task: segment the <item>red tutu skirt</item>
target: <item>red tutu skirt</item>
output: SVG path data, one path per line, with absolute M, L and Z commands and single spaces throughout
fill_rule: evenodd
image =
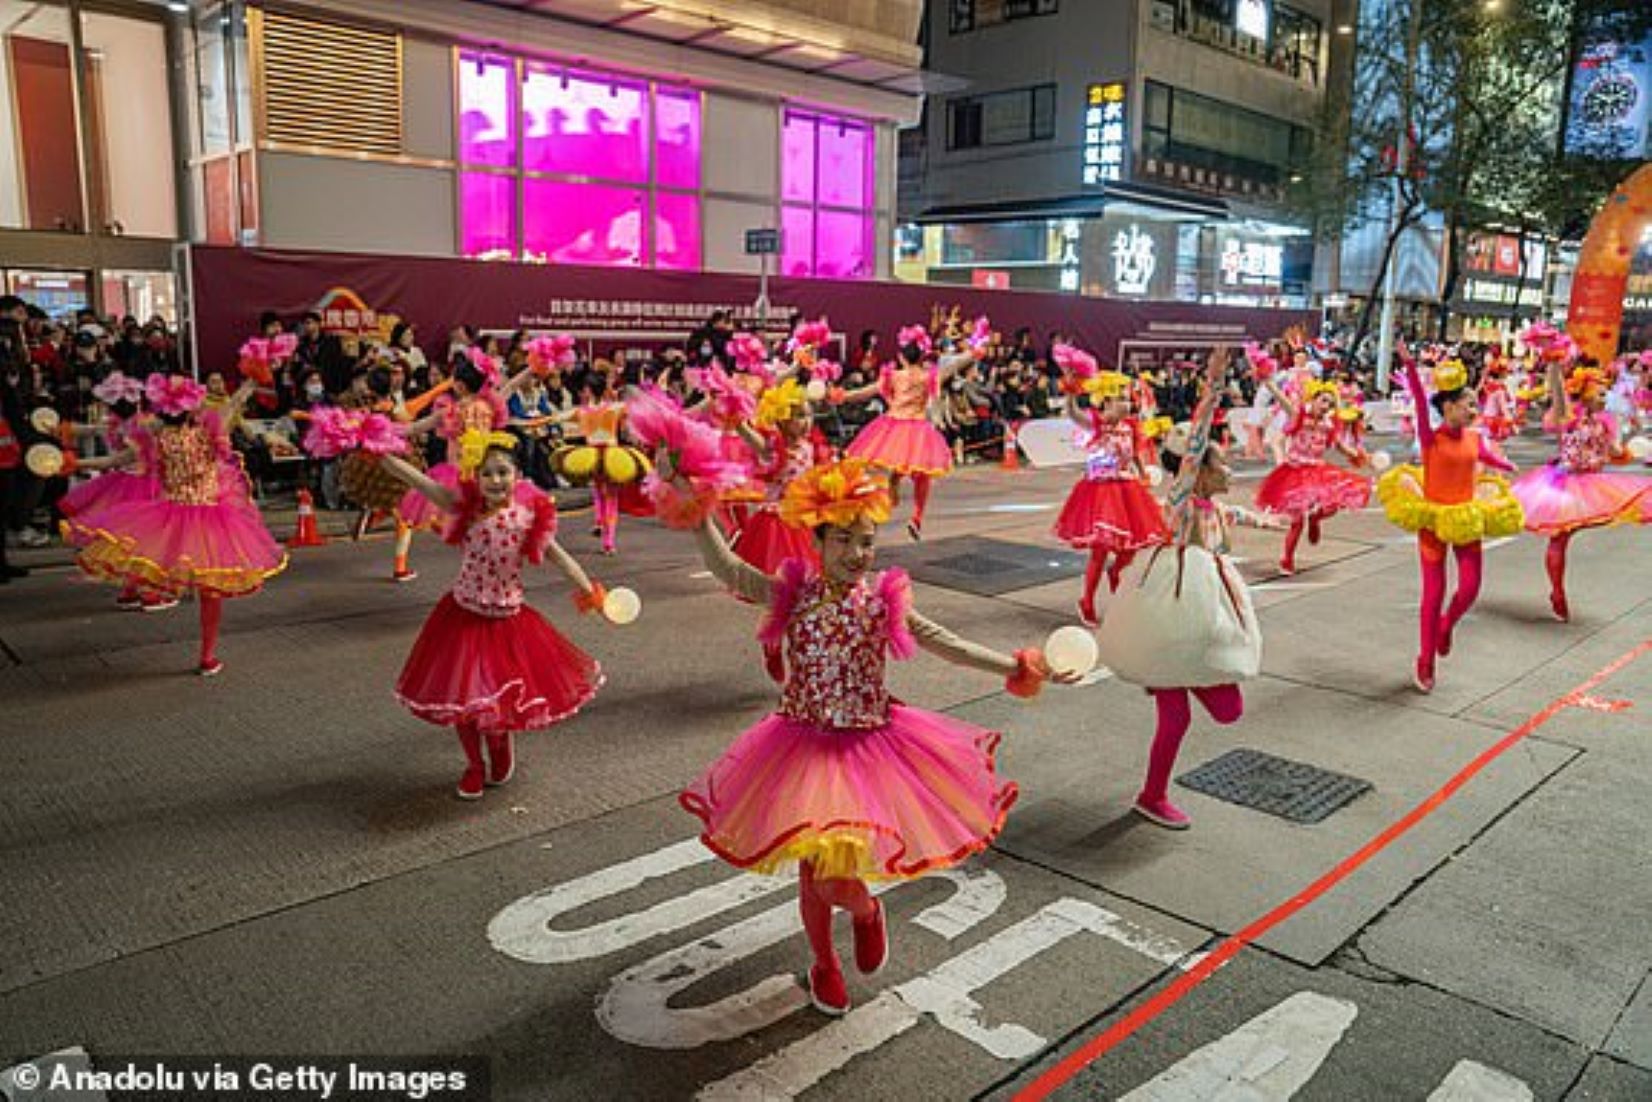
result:
M 1327 463 L 1295 464 L 1287 463 L 1275 468 L 1263 482 L 1256 495 L 1255 504 L 1262 510 L 1299 519 L 1312 515 L 1328 517 L 1339 511 L 1363 509 L 1370 500 L 1372 485 L 1368 479 Z
M 470 722 L 486 733 L 542 728 L 573 715 L 595 695 L 603 680 L 599 664 L 556 631 L 536 610 L 524 605 L 513 616 L 488 617 L 463 609 L 450 594 L 444 596 L 426 621 L 399 676 L 395 690 L 398 700 L 421 720 L 446 727 Z
M 884 414 L 865 426 L 844 451 L 847 456 L 864 459 L 874 465 L 899 474 L 927 474 L 933 476 L 944 476 L 951 471 L 953 464 L 952 452 L 942 434 L 925 419 L 899 418 Z
M 811 532 L 785 524 L 780 518 L 778 508 L 768 504 L 752 514 L 739 530 L 734 543 L 734 550 L 744 561 L 766 574 L 775 575 L 783 561 L 789 558 L 801 560 L 818 571 L 821 564 L 819 553 Z
M 995 773 L 995 754 L 1000 735 L 945 716 L 892 702 L 886 723 L 871 729 L 831 730 L 777 714 L 769 715 L 739 737 L 678 800 L 703 822 L 702 842 L 734 866 L 769 873 L 796 861 L 810 861 L 822 878 L 893 879 L 953 865 L 988 845 L 1000 830 L 1019 790 Z
M 147 500 L 156 496 L 158 492 L 156 481 L 152 477 L 121 470 L 112 470 L 72 486 L 58 502 L 58 509 L 66 518 L 83 518 L 91 516 L 101 509 L 106 509 L 129 502 Z
M 1169 533 L 1160 504 L 1141 483 L 1133 479 L 1096 480 L 1085 478 L 1076 484 L 1067 499 L 1053 529 L 1056 536 L 1076 548 L 1116 552 L 1129 552 L 1166 542 Z
M 767 485 L 756 472 L 760 465 L 757 457 L 748 444 L 737 432 L 724 431 L 718 443 L 722 459 L 738 464 L 747 471 L 746 477 L 738 484 L 722 492 L 719 496 L 721 501 L 737 503 L 753 503 L 763 501 L 767 496 Z
M 1607 471 L 1573 473 L 1555 464 L 1548 464 L 1523 475 L 1514 481 L 1510 489 L 1524 509 L 1526 530 L 1552 536 L 1587 528 L 1623 523 L 1652 523 L 1652 478 Z

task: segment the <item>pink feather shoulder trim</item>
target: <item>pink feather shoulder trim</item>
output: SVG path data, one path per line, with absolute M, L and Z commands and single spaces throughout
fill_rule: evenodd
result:
M 906 620 L 913 607 L 910 576 L 902 568 L 894 567 L 883 572 L 878 579 L 878 592 L 886 607 L 889 652 L 895 658 L 901 660 L 910 659 L 917 654 L 917 643 Z
M 548 546 L 556 531 L 557 523 L 557 514 L 555 502 L 549 495 L 535 489 L 532 497 L 528 499 L 533 513 L 531 524 L 523 545 L 524 554 L 528 562 L 535 565 L 542 563 Z
M 773 596 L 769 611 L 759 626 L 758 639 L 764 647 L 778 647 L 783 642 L 787 626 L 795 611 L 802 593 L 810 578 L 810 570 L 807 564 L 797 558 L 783 561 L 774 579 Z

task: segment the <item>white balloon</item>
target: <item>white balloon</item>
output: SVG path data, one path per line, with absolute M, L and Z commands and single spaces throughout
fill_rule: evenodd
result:
M 1044 656 L 1051 668 L 1059 673 L 1073 673 L 1084 675 L 1094 669 L 1099 656 L 1099 649 L 1095 638 L 1089 630 L 1076 626 L 1067 626 L 1055 630 L 1049 637 L 1044 648 Z
M 1392 464 L 1392 456 L 1387 450 L 1380 450 L 1371 454 L 1370 460 L 1373 468 L 1377 471 L 1386 471 Z
M 1652 438 L 1644 436 L 1638 436 L 1630 439 L 1627 445 L 1627 451 L 1633 458 L 1642 460 L 1652 457 Z
M 640 598 L 636 592 L 628 588 L 620 587 L 609 591 L 604 601 L 603 614 L 611 623 L 622 625 L 634 622 L 640 616 L 641 604 Z
M 813 402 L 821 402 L 827 395 L 828 389 L 825 383 L 821 380 L 816 379 L 809 382 L 805 389 L 806 398 Z

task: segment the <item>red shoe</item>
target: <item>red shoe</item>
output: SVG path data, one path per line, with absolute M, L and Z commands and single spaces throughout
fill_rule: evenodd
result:
M 409 569 L 399 569 L 394 571 L 392 579 L 395 583 L 406 583 L 411 582 L 417 579 L 419 575 L 416 571 Z
M 204 678 L 209 678 L 217 676 L 224 668 L 224 663 L 220 660 L 215 658 L 208 661 L 201 663 L 197 670 L 198 675 Z
M 1077 604 L 1079 617 L 1084 626 L 1094 629 L 1099 627 L 1100 623 L 1092 600 L 1082 600 Z
M 144 607 L 144 599 L 136 593 L 123 593 L 116 597 L 115 604 L 118 609 L 125 611 L 138 611 Z
M 1557 618 L 1562 622 L 1570 622 L 1569 605 L 1566 597 L 1563 592 L 1556 590 L 1551 593 L 1550 601 L 1552 610 Z
M 1278 564 L 1278 568 L 1282 575 L 1288 577 L 1293 576 L 1296 572 L 1296 567 L 1293 559 L 1282 559 Z
M 871 977 L 881 971 L 888 959 L 888 942 L 884 910 L 880 902 L 875 898 L 871 901 L 874 909 L 872 916 L 864 920 L 855 917 L 852 922 L 855 962 L 858 972 Z
M 1432 693 L 1435 686 L 1435 673 L 1433 661 L 1419 657 L 1416 662 L 1414 670 L 1413 682 L 1418 691 L 1426 695 Z
M 850 1009 L 850 1000 L 841 970 L 837 967 L 824 968 L 818 964 L 810 968 L 808 975 L 808 984 L 811 1000 L 814 1006 L 823 1013 L 835 1017 L 844 1015 Z
M 490 786 L 498 786 L 507 783 L 514 774 L 514 756 L 510 732 L 487 738 L 487 753 L 490 766 L 486 782 Z
M 484 789 L 484 774 L 481 765 L 474 765 L 467 768 L 457 785 L 456 792 L 459 798 L 466 800 L 475 800 L 482 796 Z
M 1149 800 L 1138 797 L 1134 805 L 1134 810 L 1149 821 L 1170 830 L 1187 830 L 1191 825 L 1191 819 L 1167 798 Z

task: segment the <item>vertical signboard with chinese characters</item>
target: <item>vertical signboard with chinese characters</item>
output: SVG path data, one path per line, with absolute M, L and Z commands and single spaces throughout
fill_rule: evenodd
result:
M 1106 182 L 1122 180 L 1127 141 L 1126 116 L 1126 84 L 1122 82 L 1092 83 L 1087 88 L 1084 122 L 1082 179 L 1085 186 L 1103 186 Z

